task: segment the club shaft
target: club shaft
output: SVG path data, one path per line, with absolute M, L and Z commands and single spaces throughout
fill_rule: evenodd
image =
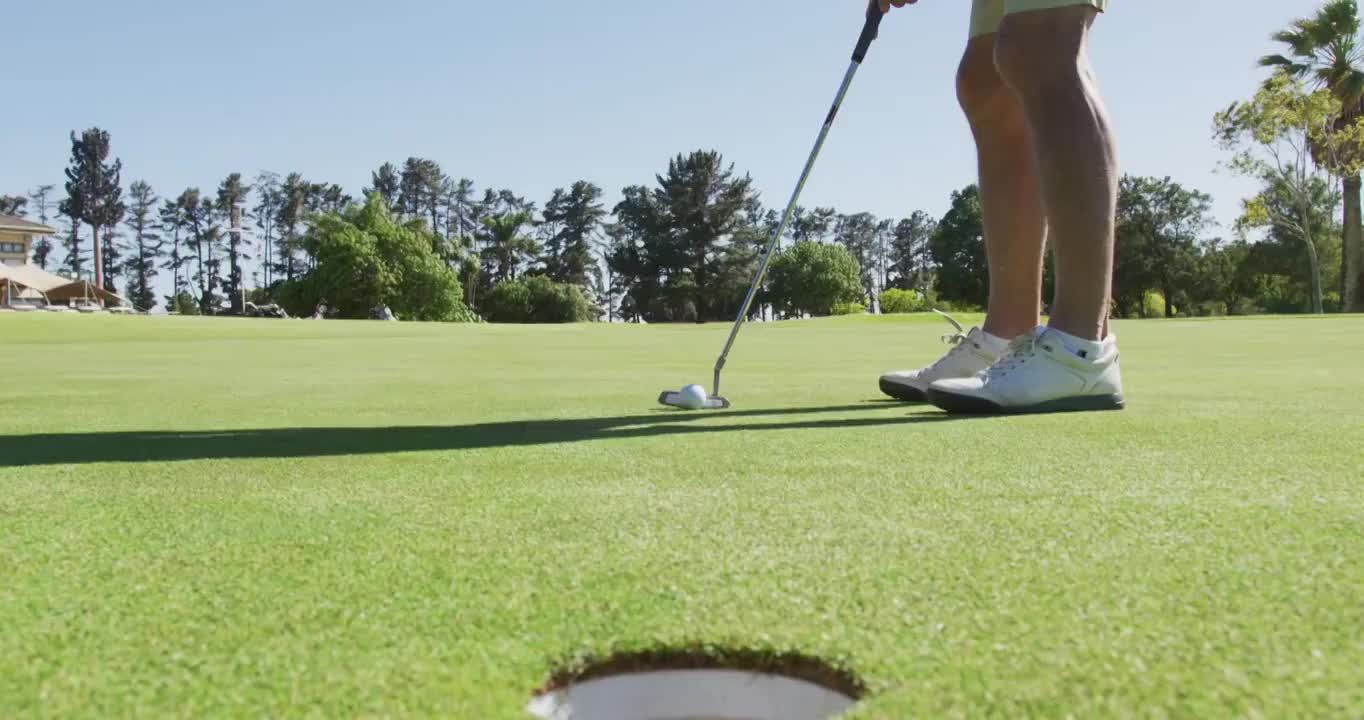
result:
M 825 142 L 835 121 L 844 99 L 860 66 L 860 62 L 854 60 L 849 66 L 830 111 L 821 129 L 816 142 L 781 220 L 766 249 L 757 272 L 714 369 L 713 395 L 719 396 L 721 375 L 729 354 L 746 319 L 778 245 L 788 225 Z

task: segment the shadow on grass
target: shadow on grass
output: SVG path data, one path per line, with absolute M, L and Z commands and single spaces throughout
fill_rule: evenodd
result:
M 734 424 L 726 420 L 868 411 L 868 404 L 832 407 L 693 413 L 662 410 L 642 415 L 594 418 L 515 421 L 449 426 L 292 428 L 180 432 L 154 431 L 65 433 L 0 436 L 0 467 L 14 467 L 111 462 L 150 462 L 225 459 L 299 458 L 513 447 L 602 440 L 732 432 L 863 428 L 950 420 L 951 416 L 934 412 L 878 417 L 797 420 L 756 424 Z M 697 422 L 712 419 L 716 424 Z

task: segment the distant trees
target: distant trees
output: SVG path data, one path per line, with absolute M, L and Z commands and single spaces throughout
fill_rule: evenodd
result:
M 221 284 L 220 263 L 217 253 L 219 242 L 218 230 L 212 223 L 213 206 L 209 199 L 202 197 L 199 188 L 188 188 L 175 200 L 176 210 L 175 221 L 182 232 L 181 239 L 193 254 L 188 258 L 194 262 L 194 271 L 192 277 L 198 288 L 197 300 L 201 314 L 213 314 L 216 310 L 220 297 L 216 294 Z
M 248 257 L 243 242 L 244 213 L 247 197 L 251 190 L 250 186 L 243 183 L 241 173 L 231 173 L 219 186 L 215 208 L 219 218 L 226 226 L 227 243 L 226 247 L 230 269 L 223 285 L 233 314 L 242 314 L 244 310 L 243 302 L 244 280 L 243 261 Z
M 835 306 L 860 302 L 865 297 L 861 269 L 852 254 L 843 245 L 828 245 L 811 242 L 801 242 L 777 254 L 770 263 L 768 298 L 775 310 L 787 316 L 799 317 L 803 315 L 824 316 L 832 314 Z
M 527 231 L 533 221 L 533 216 L 527 212 L 507 212 L 496 216 L 483 218 L 484 232 L 482 236 L 485 247 L 483 254 L 485 266 L 489 268 L 491 277 L 500 282 L 516 280 L 519 270 L 525 263 L 538 255 L 540 248 Z
M 1334 121 L 1339 115 L 1339 104 L 1327 90 L 1309 93 L 1290 77 L 1279 75 L 1272 79 L 1248 102 L 1235 104 L 1217 115 L 1214 121 L 1215 131 L 1223 148 L 1234 153 L 1228 166 L 1236 173 L 1259 180 L 1265 190 L 1247 201 L 1243 227 L 1269 227 L 1284 237 L 1295 238 L 1307 261 L 1313 278 L 1312 313 L 1324 311 L 1320 256 L 1315 238 L 1322 225 L 1314 216 L 1314 207 L 1320 200 L 1320 187 L 1327 176 L 1313 165 L 1312 152 L 1339 142 L 1355 143 L 1361 136 L 1360 124 L 1347 128 Z
M 1159 291 L 1165 302 L 1164 315 L 1174 317 L 1177 304 L 1184 304 L 1191 294 L 1197 274 L 1198 244 L 1206 230 L 1212 226 L 1211 198 L 1203 193 L 1185 188 L 1167 178 L 1162 179 L 1126 176 L 1120 180 L 1113 296 L 1119 315 L 1124 317 L 1145 316 L 1145 299 L 1150 291 Z
M 625 292 L 632 313 L 654 320 L 716 320 L 737 312 L 756 258 L 753 239 L 761 238 L 759 204 L 749 176 L 738 177 L 717 152 L 699 151 L 672 159 L 665 174 L 659 176 L 656 188 L 634 186 L 624 189 L 624 199 L 615 207 L 617 243 L 608 262 Z
M 258 238 L 261 244 L 261 266 L 264 275 L 263 280 L 266 288 L 273 286 L 274 244 L 276 224 L 283 198 L 279 177 L 276 173 L 265 171 L 256 175 L 255 188 L 256 204 L 251 208 L 259 233 Z
M 916 211 L 908 218 L 900 220 L 894 227 L 890 251 L 890 269 L 894 287 L 903 290 L 915 289 L 926 290 L 931 280 L 932 266 L 929 242 L 937 228 L 937 222 L 925 213 Z
M 47 224 L 50 218 L 49 213 L 50 204 L 49 196 L 56 186 L 49 184 L 36 186 L 29 194 L 29 198 L 35 208 L 39 222 Z M 33 243 L 33 263 L 44 269 L 47 267 L 53 246 L 50 240 L 46 237 L 38 237 Z
M 23 217 L 26 213 L 25 207 L 29 199 L 22 196 L 0 195 L 0 214 Z
M 974 184 L 952 194 L 950 209 L 937 225 L 928 242 L 929 251 L 936 270 L 935 275 L 938 295 L 945 300 L 983 307 L 987 304 L 989 295 L 988 266 L 985 250 L 983 220 L 978 186 Z
M 64 199 L 50 204 L 51 184 L 24 195 L 0 195 L 0 211 L 57 218 L 68 272 L 80 277 L 94 259 L 96 279 L 111 290 L 117 282 L 138 307 L 148 307 L 160 293 L 168 307 L 208 314 L 243 311 L 243 295 L 301 303 L 322 301 L 360 317 L 377 297 L 409 318 L 466 318 L 470 309 L 493 319 L 532 322 L 620 318 L 655 322 L 730 321 L 738 311 L 754 272 L 781 220 L 776 209 L 763 207 L 751 178 L 709 149 L 676 155 L 649 183 L 626 186 L 609 209 L 603 189 L 584 179 L 554 190 L 542 206 L 506 188 L 477 188 L 469 178 L 453 179 L 435 160 L 415 156 L 374 169 L 361 206 L 339 184 L 309 181 L 300 173 L 230 174 L 208 196 L 193 187 L 162 201 L 145 181 L 132 183 L 125 198 L 107 132 L 95 128 L 73 134 Z M 1291 52 L 1264 60 L 1278 69 L 1256 96 L 1217 115 L 1216 138 L 1232 155 L 1229 168 L 1259 183 L 1227 238 L 1214 237 L 1210 197 L 1167 178 L 1127 177 L 1122 179 L 1114 283 L 1114 313 L 1123 316 L 1336 310 L 1349 302 L 1348 286 L 1356 209 L 1348 207 L 1364 161 L 1364 125 L 1347 101 L 1355 78 L 1357 19 L 1340 0 L 1329 0 L 1323 13 L 1278 36 Z M 826 207 L 795 207 L 751 314 L 761 318 L 858 310 L 865 304 L 883 311 L 981 308 L 988 300 L 988 273 L 978 187 L 956 191 L 941 219 L 919 212 L 887 217 Z M 35 241 L 33 262 L 56 265 L 51 242 Z M 371 271 L 378 274 L 348 294 L 340 284 Z M 1055 286 L 1052 258 L 1045 258 L 1044 292 Z M 1336 187 L 1346 188 L 1344 224 L 1335 216 L 1343 200 Z M 82 244 L 81 226 L 91 226 L 91 244 Z M 410 252 L 414 240 L 427 243 L 424 253 Z M 456 305 L 445 296 L 457 287 Z
M 548 229 L 542 255 L 546 275 L 553 281 L 575 286 L 586 291 L 590 291 L 593 275 L 588 268 L 594 264 L 592 245 L 600 232 L 607 213 L 601 201 L 603 191 L 594 184 L 579 180 L 567 191 L 557 188 L 543 211 L 544 226 Z
M 65 251 L 62 266 L 71 277 L 82 277 L 85 261 L 87 256 L 81 243 L 80 232 L 81 221 L 72 215 L 72 211 L 66 202 L 62 201 L 59 205 L 59 211 L 64 220 L 66 227 L 61 243 Z
M 276 246 L 276 256 L 273 266 L 273 274 L 277 276 L 282 275 L 284 281 L 289 282 L 304 269 L 298 256 L 306 213 L 313 188 L 299 173 L 290 173 L 278 189 L 278 204 L 276 210 L 275 223 L 279 237 Z
M 556 282 L 545 276 L 532 276 L 526 278 L 499 283 L 484 300 L 482 307 L 483 314 L 490 322 L 507 323 L 571 323 L 595 320 L 600 312 L 590 302 L 580 286 L 569 283 Z
M 469 321 L 475 318 L 462 301 L 462 291 L 454 271 L 432 251 L 434 235 L 421 223 L 402 224 L 391 215 L 379 193 L 371 194 L 365 204 L 318 216 L 302 242 L 314 260 L 313 267 L 279 289 L 279 295 L 292 315 L 310 315 L 318 305 L 325 305 L 346 318 L 365 318 L 379 304 L 387 305 L 402 319 L 424 321 Z
M 66 198 L 62 203 L 62 212 L 73 220 L 73 246 L 76 238 L 75 224 L 83 222 L 91 226 L 93 238 L 95 285 L 106 287 L 103 264 L 107 239 L 100 234 L 103 229 L 112 230 L 122 218 L 125 211 L 120 180 L 122 162 L 116 158 L 112 163 L 107 162 L 110 150 L 110 135 L 97 127 L 85 131 L 79 136 L 71 132 L 71 160 L 66 172 Z M 79 249 L 72 247 L 73 269 L 78 274 L 80 269 Z
M 377 170 L 371 174 L 371 186 L 366 188 L 362 192 L 366 196 L 372 193 L 377 193 L 389 209 L 393 209 L 398 200 L 401 189 L 401 180 L 397 169 L 392 163 L 386 162 Z
M 1259 311 L 1282 312 L 1339 312 L 1343 301 L 1338 291 L 1341 267 L 1342 233 L 1338 213 L 1341 202 L 1337 184 L 1323 176 L 1317 176 L 1300 189 L 1281 181 L 1265 187 L 1246 204 L 1234 227 L 1242 237 L 1256 231 L 1263 233 L 1256 243 L 1250 244 L 1241 269 L 1243 279 L 1248 275 L 1256 279 L 1249 286 L 1260 290 L 1251 294 Z
M 1323 90 L 1335 101 L 1335 106 L 1313 149 L 1313 160 L 1324 170 L 1341 181 L 1344 202 L 1341 294 L 1345 312 L 1353 312 L 1364 308 L 1364 214 L 1361 210 L 1361 168 L 1364 164 L 1364 144 L 1358 130 L 1364 111 L 1364 56 L 1360 38 L 1361 24 L 1356 0 L 1326 0 L 1314 15 L 1295 21 L 1289 28 L 1273 36 L 1288 52 L 1261 58 L 1261 65 L 1275 69 L 1283 77 L 1310 81 Z M 1272 77 L 1266 87 L 1272 91 L 1277 81 Z
M 445 198 L 446 206 L 448 236 L 459 238 L 461 246 L 466 245 L 472 248 L 472 242 L 479 223 L 473 198 L 475 184 L 467 178 L 462 178 L 449 188 Z
M 857 265 L 859 273 L 859 280 L 862 290 L 861 297 L 875 298 L 877 292 L 875 266 L 876 248 L 880 229 L 876 217 L 870 213 L 861 212 L 851 215 L 845 215 L 838 218 L 835 228 L 835 240 L 846 249 L 848 254 Z
M 824 242 L 835 226 L 838 214 L 834 208 L 823 207 L 808 211 L 804 208 L 798 206 L 793 211 L 787 233 L 796 243 L 807 242 Z
M 398 205 L 402 213 L 410 217 L 424 216 L 429 220 L 432 237 L 441 236 L 440 213 L 445 195 L 444 183 L 446 179 L 438 163 L 429 159 L 409 157 L 404 164 L 399 182 Z
M 132 255 L 126 260 L 125 273 L 128 279 L 127 296 L 136 308 L 147 310 L 155 306 L 156 300 L 153 282 L 158 273 L 157 262 L 163 254 L 163 244 L 159 231 L 159 224 L 155 209 L 159 199 L 149 184 L 143 181 L 136 181 L 129 187 L 129 206 L 126 224 L 131 234 L 130 240 Z

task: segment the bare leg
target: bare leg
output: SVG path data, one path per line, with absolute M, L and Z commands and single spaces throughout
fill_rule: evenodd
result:
M 1079 6 L 1018 13 L 1006 17 L 997 38 L 996 59 L 1001 76 L 1022 102 L 1033 140 L 1049 231 L 1056 258 L 1056 293 L 1050 323 L 1053 328 L 1084 339 L 1097 340 L 1105 337 L 1111 285 L 1118 181 L 1116 145 L 1106 111 L 1098 93 L 1087 51 L 1088 33 L 1098 11 L 1090 7 Z
M 977 144 L 979 177 L 990 284 L 988 314 L 983 330 L 1009 340 L 1030 331 L 1038 325 L 1042 279 L 1042 262 L 1046 228 L 1033 145 L 1023 104 L 1004 82 L 996 68 L 994 34 L 972 38 L 958 72 L 958 95 Z

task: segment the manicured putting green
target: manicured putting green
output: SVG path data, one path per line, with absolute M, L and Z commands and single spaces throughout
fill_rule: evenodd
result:
M 725 375 L 732 412 L 685 413 L 657 407 L 658 389 L 705 381 L 727 327 L 514 327 L 164 318 L 0 317 L 0 705 L 12 717 L 225 716 L 422 716 L 523 719 L 530 694 L 560 668 L 594 656 L 682 648 L 813 656 L 854 671 L 870 692 L 860 716 L 1362 716 L 1364 702 L 1364 318 L 1121 322 L 1129 410 L 1119 414 L 950 420 L 933 409 L 878 402 L 877 374 L 933 360 L 946 326 L 935 318 L 859 318 L 749 326 Z

